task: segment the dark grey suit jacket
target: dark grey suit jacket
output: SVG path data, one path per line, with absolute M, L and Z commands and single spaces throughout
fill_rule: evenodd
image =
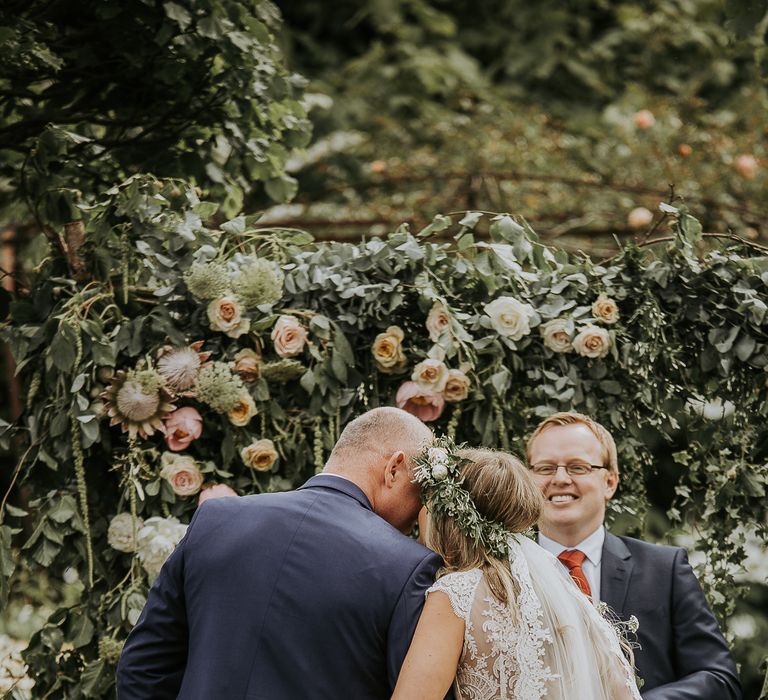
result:
M 685 549 L 651 544 L 628 537 L 618 537 L 606 532 L 601 565 L 601 598 L 623 620 L 634 614 L 639 619 L 638 640 L 641 648 L 635 650 L 635 664 L 639 675 L 644 681 L 641 691 L 644 700 L 740 700 L 742 696 L 736 669 L 727 646 L 688 560 Z

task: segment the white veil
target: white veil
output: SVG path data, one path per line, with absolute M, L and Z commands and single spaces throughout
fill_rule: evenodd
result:
M 616 630 L 593 606 L 551 554 L 524 536 L 510 538 L 510 560 L 512 576 L 518 587 L 517 599 L 522 634 L 518 634 L 516 655 L 520 663 L 514 698 L 518 700 L 595 700 L 641 700 L 633 670 L 623 653 Z

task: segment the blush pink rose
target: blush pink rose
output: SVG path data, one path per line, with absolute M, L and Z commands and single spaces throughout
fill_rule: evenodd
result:
M 202 430 L 202 418 L 198 411 L 192 407 L 183 407 L 172 412 L 164 422 L 166 433 L 165 440 L 168 448 L 172 451 L 177 452 L 186 449 L 192 441 L 200 437 Z
M 201 491 L 198 498 L 198 505 L 209 499 L 237 496 L 237 493 L 232 488 L 225 484 L 216 484 L 206 488 Z
M 396 403 L 398 407 L 410 413 L 425 422 L 433 421 L 440 417 L 446 401 L 440 393 L 421 387 L 414 381 L 406 381 L 400 387 L 396 395 Z

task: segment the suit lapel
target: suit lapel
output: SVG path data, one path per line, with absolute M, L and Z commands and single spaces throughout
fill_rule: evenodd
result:
M 616 613 L 621 616 L 624 612 L 624 607 L 632 571 L 634 566 L 631 554 L 629 550 L 621 539 L 611 534 L 606 531 L 601 564 L 601 599 Z

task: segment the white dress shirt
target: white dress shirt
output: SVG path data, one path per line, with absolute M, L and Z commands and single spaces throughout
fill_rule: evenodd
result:
M 576 549 L 582 551 L 586 556 L 582 565 L 582 569 L 589 584 L 593 602 L 600 601 L 600 582 L 602 551 L 605 538 L 605 528 L 601 525 L 597 530 L 575 546 L 567 547 L 539 533 L 538 538 L 538 544 L 551 553 L 556 557 L 565 550 L 572 550 Z M 559 563 L 567 573 L 567 568 L 564 564 Z

